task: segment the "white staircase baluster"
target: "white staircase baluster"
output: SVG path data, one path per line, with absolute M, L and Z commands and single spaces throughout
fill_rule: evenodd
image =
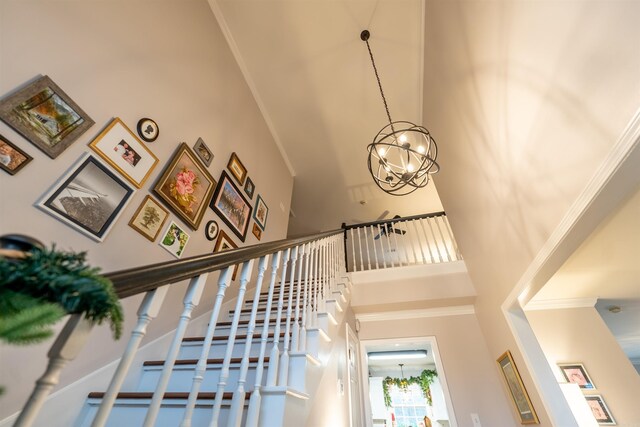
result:
M 261 396 L 260 391 L 264 369 L 264 361 L 268 339 L 270 318 L 273 296 L 277 273 L 282 255 L 281 250 L 273 255 L 271 267 L 271 275 L 265 312 L 262 331 L 259 355 L 256 370 L 254 387 L 250 398 L 245 425 L 245 427 L 256 427 L 258 424 L 260 404 L 261 404 Z
M 73 360 L 84 346 L 92 328 L 92 323 L 87 320 L 80 314 L 76 314 L 71 316 L 58 336 L 47 355 L 50 360 L 44 374 L 36 381 L 36 385 L 25 406 L 16 421 L 13 427 L 30 427 L 35 420 L 47 397 L 54 386 L 58 384 L 60 374 L 67 362 Z
M 443 217 L 442 216 L 445 225 L 454 250 L 454 252 L 456 256 L 456 260 L 458 260 L 462 259 L 457 243 L 453 235 L 448 219 L 445 214 Z
M 250 352 L 255 328 L 257 312 L 264 275 L 268 258 L 267 254 L 259 259 L 257 280 L 253 303 L 249 322 L 246 335 L 244 351 L 241 363 L 237 389 L 233 395 L 227 426 L 230 427 L 240 427 L 242 418 L 242 412 L 244 407 L 245 397 L 245 384 L 249 366 Z
M 432 218 L 428 218 L 427 222 L 429 226 L 429 228 L 433 237 L 433 241 L 435 245 L 435 251 L 438 256 L 438 262 L 443 262 L 443 259 L 440 253 L 437 242 L 437 238 L 434 232 L 432 225 Z
M 364 267 L 363 256 L 363 252 L 361 243 L 360 228 L 359 226 L 357 229 L 358 240 L 360 257 L 360 269 L 361 271 L 365 269 Z M 369 270 L 370 268 L 370 259 L 369 261 Z M 365 237 L 366 239 L 366 235 L 365 233 Z M 365 239 L 365 243 L 366 245 L 366 241 Z
M 368 270 L 371 270 L 371 258 L 370 251 L 368 245 L 369 239 L 367 234 L 367 228 L 365 227 L 359 227 L 358 230 L 362 229 L 364 236 L 364 240 L 366 249 L 367 267 Z M 364 271 L 364 267 L 363 265 L 363 269 Z
M 378 233 L 378 239 L 380 243 L 381 249 L 381 256 L 383 263 L 383 268 L 386 268 L 387 266 L 386 262 L 386 258 L 384 255 L 384 249 L 382 235 L 382 230 L 380 226 L 381 225 L 377 225 Z
M 401 235 L 402 249 L 406 265 L 411 265 L 410 260 L 408 254 L 406 240 L 409 237 L 405 238 L 406 234 L 406 230 L 405 229 L 405 234 Z M 402 225 L 406 228 L 406 221 L 402 221 Z
M 220 274 L 218 281 L 218 287 L 206 334 L 203 343 L 201 353 L 197 362 L 192 383 L 187 402 L 183 419 L 180 425 L 182 427 L 188 427 L 190 426 L 198 395 L 206 371 L 207 361 L 211 347 L 220 311 L 224 298 L 226 290 L 230 283 L 235 266 L 228 266 Z
M 442 237 L 443 245 L 449 261 L 453 261 L 455 259 L 451 256 L 451 252 L 449 249 L 449 245 L 447 245 L 447 242 L 443 233 L 440 225 L 440 221 L 436 221 L 440 234 Z M 441 221 L 445 221 L 444 217 L 440 216 L 436 217 L 441 219 Z M 446 223 L 444 224 L 448 231 L 448 227 L 446 227 Z
M 285 331 L 283 343 L 283 350 L 279 361 L 278 378 L 277 385 L 287 386 L 287 381 L 289 362 L 289 346 L 291 341 L 290 337 L 291 333 L 291 323 L 293 299 L 293 294 L 295 290 L 295 285 L 294 281 L 295 277 L 297 258 L 300 247 L 294 247 L 292 251 L 290 273 L 288 298 L 285 325 Z
M 407 230 L 407 236 L 409 237 L 410 245 L 411 246 L 415 264 L 420 264 L 420 260 L 418 254 L 416 250 L 416 244 L 414 238 L 414 234 L 409 228 L 409 221 L 406 222 Z
M 427 264 L 427 259 L 424 250 L 423 245 L 420 239 L 420 234 L 416 225 L 416 220 L 411 220 L 412 227 L 413 227 L 415 231 L 415 235 L 421 255 L 423 260 L 423 264 Z
M 378 257 L 376 245 L 375 234 L 373 227 L 373 225 L 372 225 L 369 227 L 371 232 L 372 237 L 371 242 L 372 240 L 374 254 L 375 260 L 375 266 L 377 270 L 379 267 Z
M 291 250 L 289 248 L 285 250 L 283 258 L 283 266 L 280 284 L 280 288 L 278 300 L 277 313 L 275 324 L 273 344 L 270 355 L 268 371 L 267 372 L 267 386 L 275 386 L 277 382 L 277 372 L 279 364 L 279 343 L 283 305 L 285 284 L 286 279 L 287 265 L 290 255 Z
M 229 369 L 239 322 L 247 285 L 250 278 L 253 267 L 254 259 L 242 263 L 239 291 L 236 300 L 236 304 L 231 327 L 226 345 L 226 349 L 214 401 L 212 418 L 209 427 L 217 427 L 220 415 L 224 393 L 229 375 Z
M 389 251 L 389 256 L 388 256 L 392 269 L 395 265 L 394 264 L 393 257 L 390 255 L 392 254 L 391 241 L 389 234 L 393 232 L 389 230 L 391 226 L 392 228 L 392 223 L 388 223 L 383 226 L 387 231 L 385 233 L 385 239 L 387 242 L 388 247 Z
M 146 293 L 137 311 L 138 321 L 131 333 L 131 337 L 117 367 L 103 398 L 97 413 L 91 425 L 93 427 L 100 427 L 104 426 L 109 416 L 114 403 L 133 361 L 135 355 L 143 338 L 146 334 L 147 326 L 158 314 L 160 308 L 169 289 L 169 284 Z
M 430 259 L 431 263 L 435 262 L 432 251 L 431 246 L 429 242 L 429 237 L 426 231 L 424 224 L 424 218 L 420 218 L 420 223 L 423 231 L 423 235 L 424 235 L 428 251 L 429 251 Z
M 310 261 L 311 257 L 313 253 L 315 247 L 314 243 L 310 243 L 307 248 L 307 252 L 305 262 L 305 276 L 303 292 L 303 300 L 302 304 L 303 308 L 302 312 L 301 325 L 298 342 L 298 351 L 302 352 L 306 351 L 306 338 L 308 305 L 309 301 L 309 297 Z
M 443 256 L 442 255 L 443 260 L 445 257 L 449 261 L 451 260 L 448 251 L 446 250 L 446 246 L 440 225 L 438 221 L 437 222 L 437 217 L 434 217 L 434 222 L 438 231 L 439 237 L 440 235 L 440 242 L 443 244 L 437 244 L 438 248 L 441 253 L 443 252 L 442 248 L 444 248 L 444 254 L 447 257 Z
M 208 276 L 208 272 L 191 279 L 187 288 L 183 301 L 184 309 L 181 315 L 172 341 L 166 357 L 161 375 L 155 390 L 144 421 L 143 427 L 153 427 L 155 423 L 177 356 L 193 310 L 199 303 Z
M 394 241 L 396 249 L 395 254 L 397 261 L 398 264 L 401 268 L 402 264 L 402 261 L 400 257 L 400 247 L 398 243 L 397 233 L 395 233 L 395 226 L 399 223 L 395 222 L 392 225 L 394 231 L 393 232 Z
M 350 237 L 352 249 L 352 258 L 353 262 L 352 265 L 352 269 L 353 273 L 358 271 L 356 262 L 355 247 L 353 228 L 352 228 L 348 231 L 350 231 Z
M 303 258 L 305 254 L 308 259 L 309 244 L 306 244 L 301 247 L 300 259 L 298 271 L 297 286 L 295 307 L 293 328 L 292 338 L 291 345 L 291 351 L 298 351 L 299 346 L 300 334 L 300 324 L 299 320 L 300 314 L 300 302 L 302 291 L 302 273 L 304 266 L 303 262 Z

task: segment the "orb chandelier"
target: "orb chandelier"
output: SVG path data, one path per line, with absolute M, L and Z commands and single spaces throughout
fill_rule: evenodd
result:
M 430 175 L 438 172 L 440 168 L 436 161 L 437 155 L 437 144 L 426 128 L 407 121 L 392 121 L 388 107 L 369 42 L 370 32 L 367 30 L 363 30 L 360 37 L 366 44 L 382 98 L 389 123 L 381 129 L 368 146 L 368 168 L 377 186 L 389 194 L 399 196 L 406 195 L 426 186 L 430 180 Z

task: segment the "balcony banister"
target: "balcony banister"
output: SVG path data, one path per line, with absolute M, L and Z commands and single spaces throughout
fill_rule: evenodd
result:
M 397 218 L 385 219 L 370 222 L 354 224 L 348 225 L 343 223 L 342 227 L 345 231 L 353 228 L 360 228 L 372 226 L 383 225 L 399 222 L 403 222 L 422 219 L 428 218 L 432 218 L 446 215 L 445 211 L 435 212 L 426 214 L 422 214 Z

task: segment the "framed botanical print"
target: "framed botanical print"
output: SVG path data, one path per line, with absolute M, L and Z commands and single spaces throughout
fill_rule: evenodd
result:
M 609 409 L 605 403 L 601 395 L 586 395 L 585 398 L 595 418 L 599 425 L 616 425 L 616 422 L 613 418 Z
M 155 241 L 162 227 L 169 216 L 169 212 L 164 208 L 155 200 L 151 196 L 147 195 L 131 219 L 129 225 L 150 241 Z
M 43 76 L 0 101 L 0 118 L 29 141 L 50 157 L 55 158 L 59 155 L 95 123 L 66 93 L 47 76 Z
M 245 179 L 247 175 L 247 170 L 242 163 L 234 151 L 231 156 L 227 167 L 232 174 L 236 179 L 241 187 L 244 183 Z
M 247 177 L 246 183 L 244 189 L 249 199 L 252 199 L 254 194 L 255 188 L 255 186 L 251 178 Z
M 210 205 L 210 206 L 231 229 L 242 242 L 244 243 L 251 215 L 252 208 L 248 201 L 236 186 L 227 173 L 223 171 L 221 176 L 220 181 Z
M 162 247 L 177 258 L 181 258 L 184 252 L 184 250 L 190 237 L 180 226 L 173 221 L 171 221 L 159 243 Z
M 114 118 L 111 122 L 88 146 L 120 173 L 135 186 L 140 189 L 146 181 L 157 164 L 159 160 L 133 133 L 119 118 Z
M 259 226 L 255 223 L 253 223 L 252 230 L 253 235 L 257 238 L 258 241 L 261 241 L 262 231 Z
M 194 146 L 194 151 L 206 166 L 210 166 L 214 156 L 213 154 L 201 138 L 199 138 Z
M 511 396 L 511 399 L 518 414 L 521 424 L 539 424 L 538 418 L 511 354 L 509 350 L 496 359 Z
M 85 154 L 79 160 L 37 204 L 39 208 L 60 220 L 64 223 L 94 240 L 102 242 L 117 220 L 124 208 L 128 204 L 135 189 L 91 155 Z
M 220 252 L 231 249 L 239 248 L 224 231 L 220 230 L 215 244 L 213 252 L 215 253 Z M 238 265 L 236 265 L 231 279 L 235 281 L 238 270 Z
M 269 209 L 263 199 L 258 194 L 254 214 L 254 220 L 263 231 L 265 230 L 267 219 Z
M 11 175 L 15 174 L 32 160 L 32 157 L 1 135 L 0 136 L 0 168 Z
M 583 364 L 577 363 L 563 363 L 558 365 L 568 383 L 578 384 L 581 389 L 595 389 L 595 385 L 589 376 Z
M 160 199 L 164 202 L 182 219 L 195 231 L 199 226 L 207 206 L 216 187 L 216 182 L 196 157 L 186 143 L 181 143 L 153 189 Z

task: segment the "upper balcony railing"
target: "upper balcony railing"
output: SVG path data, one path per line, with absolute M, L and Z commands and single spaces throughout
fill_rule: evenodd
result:
M 445 211 L 408 217 L 398 217 L 388 220 L 384 220 L 361 224 L 343 225 L 345 232 L 345 251 L 347 255 L 347 271 L 354 272 L 413 265 L 440 263 L 461 260 L 462 258 L 447 219 Z

